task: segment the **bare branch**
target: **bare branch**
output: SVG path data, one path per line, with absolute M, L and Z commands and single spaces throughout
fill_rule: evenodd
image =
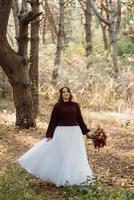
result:
M 79 3 L 81 7 L 85 14 L 86 10 L 83 5 L 82 2 L 84 1 L 78 0 Z
M 41 22 L 44 18 L 44 16 L 41 16 L 43 17 L 39 20 L 35 22 L 37 23 Z M 34 20 L 30 23 L 32 24 L 33 23 L 35 23 Z
M 21 19 L 19 20 L 23 22 L 21 23 L 27 24 L 31 21 L 32 21 L 36 18 L 42 14 L 42 12 L 37 13 L 33 11 L 28 12 L 20 13 L 19 19 Z
M 83 2 L 83 4 L 86 4 L 86 0 L 85 1 L 83 0 L 77 0 Z
M 109 21 L 102 16 L 98 11 L 93 1 L 94 0 L 88 0 L 90 4 L 90 5 L 92 8 L 96 16 L 102 21 L 106 24 L 109 25 Z
M 105 11 L 110 13 L 110 11 L 106 5 L 105 5 L 103 1 L 101 4 L 103 8 Z

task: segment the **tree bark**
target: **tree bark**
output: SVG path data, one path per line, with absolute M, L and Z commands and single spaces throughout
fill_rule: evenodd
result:
M 61 57 L 62 43 L 64 32 L 64 0 L 60 0 L 60 10 L 59 25 L 59 29 L 57 41 L 57 47 L 55 61 L 55 65 L 59 65 L 60 63 Z
M 115 16 L 114 12 L 115 13 L 112 0 L 109 0 L 109 4 L 111 12 L 110 19 L 109 27 L 109 31 L 111 36 L 111 41 L 112 53 L 114 68 L 114 76 L 116 77 L 118 73 L 117 65 L 118 55 L 117 40 L 117 36 L 116 25 L 115 20 Z
M 107 36 L 107 25 L 104 23 L 99 19 L 99 21 L 101 28 L 103 37 L 104 49 L 106 50 L 110 50 Z M 105 12 L 107 20 L 109 20 L 109 15 L 108 8 L 107 6 L 107 11 L 105 8 L 103 4 L 100 6 L 102 6 L 101 9 L 101 14 L 102 16 L 104 12 Z M 107 4 L 107 1 L 106 2 Z
M 49 5 L 48 0 L 43 0 L 45 1 L 45 5 L 43 5 L 46 15 L 46 17 L 50 26 L 50 29 L 53 43 L 55 43 L 56 38 L 58 34 L 57 28 L 55 22 L 54 17 L 52 13 Z
M 60 65 L 61 57 L 61 53 L 63 45 L 62 42 L 63 44 L 64 29 L 64 0 L 60 0 L 60 9 L 59 24 L 59 29 L 57 39 L 57 46 L 56 51 L 54 68 L 52 78 L 52 83 L 55 84 L 56 84 L 56 80 L 58 76 L 58 65 Z
M 107 26 L 100 21 L 100 25 L 102 30 L 103 39 L 104 47 L 105 50 L 109 50 L 107 49 L 109 48 L 108 43 L 106 31 Z
M 92 16 L 91 11 L 91 7 L 88 0 L 86 0 L 86 9 L 84 13 L 85 13 L 85 27 L 86 41 L 86 56 L 89 56 L 92 52 L 92 37 L 91 26 Z
M 20 55 L 13 50 L 10 46 L 8 42 L 6 37 L 7 27 L 11 5 L 12 0 L 0 0 L 0 22 L 1 26 L 0 33 L 0 47 L 1 51 L 0 52 L 0 64 L 2 68 L 8 77 L 10 83 L 13 89 L 13 94 L 14 102 L 16 110 L 16 125 L 17 125 L 21 128 L 28 128 L 36 126 L 34 113 L 33 110 L 33 105 L 31 92 L 29 78 L 27 65 L 25 65 L 25 60 L 23 57 L 23 52 L 20 46 Z M 22 20 L 23 22 L 23 18 L 22 16 Z
M 45 36 L 47 31 L 50 30 L 51 34 L 52 41 L 55 45 L 55 43 L 58 33 L 57 28 L 56 26 L 54 17 L 50 8 L 50 6 L 48 2 L 48 0 L 44 0 L 44 3 L 42 3 L 44 11 L 45 11 L 45 16 L 43 26 L 43 33 L 42 37 L 43 41 L 43 44 L 45 44 Z
M 31 92 L 29 78 L 28 74 L 28 70 L 23 63 L 21 56 L 17 55 L 11 48 L 8 43 L 7 40 L 0 37 L 0 49 L 1 47 L 0 56 L 0 64 L 2 68 L 8 77 L 10 83 L 13 89 L 13 94 L 14 102 L 16 110 L 16 125 L 20 127 L 21 128 L 27 128 L 36 126 L 35 121 L 33 109 L 33 105 Z
M 45 16 L 43 23 L 43 30 L 42 37 L 43 43 L 44 45 L 46 41 L 46 37 L 47 27 L 47 16 Z
M 36 18 L 31 24 L 31 37 L 30 58 L 30 65 L 29 74 L 31 85 L 32 95 L 33 99 L 33 103 L 35 115 L 37 115 L 39 112 L 39 75 L 38 77 L 39 71 L 38 63 L 39 57 L 38 53 L 39 51 L 39 18 Z M 31 7 L 33 12 L 38 13 L 39 13 L 39 0 L 33 1 L 32 0 L 30 1 Z

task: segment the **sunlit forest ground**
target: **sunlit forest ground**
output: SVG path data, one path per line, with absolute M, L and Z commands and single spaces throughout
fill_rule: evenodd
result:
M 40 180 L 40 179 L 29 174 L 17 164 L 17 158 L 21 155 L 41 139 L 45 137 L 45 131 L 49 120 L 49 116 L 41 114 L 37 120 L 37 128 L 32 128 L 29 130 L 19 130 L 14 126 L 15 118 L 14 107 L 11 101 L 3 101 L 0 106 L 1 113 L 0 114 L 0 138 L 1 142 L 0 147 L 0 162 L 1 168 L 0 199 L 3 200 L 7 199 L 14 200 L 25 200 L 23 199 L 32 200 L 50 200 L 52 199 L 57 200 L 64 199 L 73 200 L 78 199 L 109 200 L 119 199 L 120 200 L 133 200 L 134 194 L 134 142 L 133 144 L 134 136 L 134 132 L 133 115 L 114 112 L 102 111 L 94 112 L 87 109 L 83 109 L 82 112 L 86 121 L 88 126 L 94 129 L 99 122 L 106 132 L 108 137 L 107 146 L 99 151 L 95 150 L 91 141 L 85 139 L 85 143 L 87 151 L 89 162 L 92 168 L 94 174 L 98 181 L 94 187 L 84 186 L 79 187 L 75 186 L 66 186 L 63 188 L 58 188 L 53 184 Z M 45 112 L 45 109 L 51 110 L 50 105 L 49 108 L 44 105 L 42 112 Z M 9 110 L 9 103 L 11 108 Z

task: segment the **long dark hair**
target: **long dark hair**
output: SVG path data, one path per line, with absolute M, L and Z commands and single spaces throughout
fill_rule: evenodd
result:
M 70 101 L 71 102 L 73 97 L 70 89 L 68 88 L 70 87 L 63 87 L 59 89 L 60 96 L 59 97 L 58 102 L 63 102 L 63 96 L 62 98 L 63 89 L 66 88 L 70 94 L 69 102 Z

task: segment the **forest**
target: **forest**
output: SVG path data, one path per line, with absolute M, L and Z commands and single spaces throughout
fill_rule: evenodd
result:
M 3 200 L 112 200 L 134 200 L 134 87 L 134 0 L 0 0 L 0 164 L 1 168 L 0 173 L 0 199 Z M 45 137 L 45 133 L 47 129 L 53 105 L 57 102 L 59 94 L 59 89 L 63 87 L 69 87 L 73 95 L 73 100 L 79 103 L 84 120 L 88 127 L 94 131 L 98 127 L 103 128 L 107 136 L 107 145 L 98 151 L 94 147 L 92 141 L 84 137 L 85 144 L 89 162 L 97 179 L 95 186 L 66 186 L 63 188 L 56 188 L 53 184 L 45 182 L 38 178 L 29 174 L 16 163 L 17 158 L 41 139 Z

